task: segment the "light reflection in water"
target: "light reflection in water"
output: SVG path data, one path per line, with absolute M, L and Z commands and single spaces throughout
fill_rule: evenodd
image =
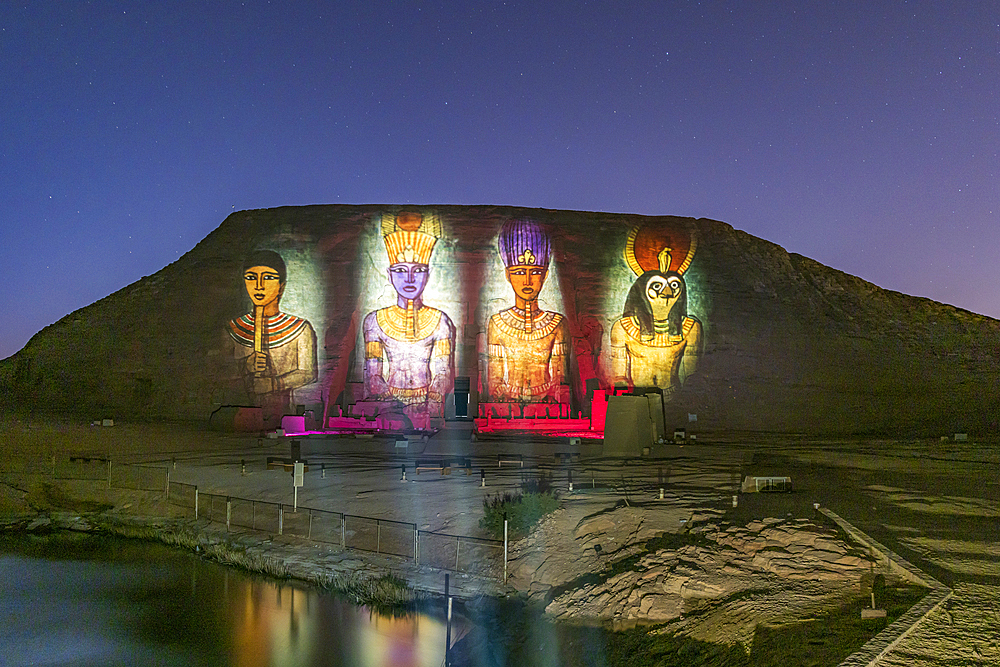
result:
M 0 564 L 4 572 L 17 575 L 0 578 L 0 664 L 204 665 L 238 667 L 289 667 L 307 665 L 339 665 L 363 667 L 438 667 L 444 663 L 445 622 L 419 613 L 395 617 L 381 615 L 296 584 L 244 576 L 237 571 L 200 560 L 189 554 L 139 542 L 106 538 L 57 536 L 45 539 L 3 536 L 0 540 Z
M 419 614 L 410 614 L 394 617 L 380 614 L 290 585 L 263 581 L 241 581 L 242 591 L 230 601 L 232 617 L 230 626 L 234 648 L 234 667 L 290 667 L 299 665 L 328 664 L 356 665 L 360 667 L 409 667 L 440 666 L 444 659 L 445 627 L 441 621 Z

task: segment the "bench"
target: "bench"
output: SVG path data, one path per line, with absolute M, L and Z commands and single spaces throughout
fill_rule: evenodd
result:
M 498 468 L 502 467 L 504 463 L 516 464 L 523 468 L 523 456 L 519 454 L 498 454 Z
M 275 457 L 267 457 L 267 469 L 282 468 L 287 471 L 294 472 L 294 466 L 296 462 L 289 458 Z M 309 472 L 308 462 L 304 460 L 296 461 L 303 464 L 303 472 Z
M 86 456 L 79 455 L 77 456 L 72 456 L 68 459 L 72 463 L 89 463 L 93 462 L 106 463 L 110 460 L 106 457 Z
M 418 461 L 415 464 L 415 472 L 419 475 L 422 470 L 440 470 L 441 475 L 448 475 L 451 471 L 450 462 L 446 460 L 434 461 Z

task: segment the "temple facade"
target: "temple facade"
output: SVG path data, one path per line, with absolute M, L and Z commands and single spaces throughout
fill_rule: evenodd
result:
M 282 266 L 271 310 L 289 289 L 296 288 L 293 307 L 304 327 L 318 322 L 327 343 L 337 341 L 337 357 L 320 355 L 309 367 L 323 369 L 296 385 L 293 400 L 286 392 L 274 401 L 272 384 L 254 378 L 246 359 L 257 360 L 257 376 L 287 364 L 266 325 L 255 337 L 252 307 L 261 310 L 263 282 L 247 283 L 248 314 L 227 324 L 238 345 L 232 372 L 247 388 L 245 402 L 262 407 L 266 425 L 272 425 L 284 415 L 302 413 L 314 429 L 349 428 L 350 419 L 379 417 L 397 429 L 432 429 L 444 420 L 487 417 L 589 419 L 594 395 L 653 390 L 669 402 L 698 368 L 709 314 L 706 299 L 698 297 L 696 225 L 684 219 L 619 225 L 607 235 L 609 252 L 598 269 L 584 248 L 561 242 L 563 229 L 538 215 L 505 215 L 489 226 L 464 224 L 462 219 L 434 209 L 406 208 L 374 212 L 359 227 L 360 243 L 349 250 L 323 238 L 291 245 L 279 235 L 257 239 L 247 258 L 274 257 L 269 263 Z M 325 273 L 320 249 L 355 254 L 354 272 L 338 281 L 303 284 Z M 246 259 L 243 271 L 269 272 L 262 259 Z M 352 299 L 336 299 L 337 311 L 331 312 L 329 290 L 350 292 Z M 597 274 L 604 286 L 600 291 L 582 286 Z

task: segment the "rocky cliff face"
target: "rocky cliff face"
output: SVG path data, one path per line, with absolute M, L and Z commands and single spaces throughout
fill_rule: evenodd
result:
M 1000 322 L 947 305 L 888 291 L 711 220 L 499 207 L 314 206 L 237 212 L 180 260 L 42 330 L 16 355 L 0 364 L 0 384 L 8 406 L 38 411 L 71 412 L 89 418 L 204 420 L 218 407 L 276 401 L 292 408 L 299 404 L 317 414 L 371 393 L 376 372 L 402 400 L 426 390 L 391 378 L 401 353 L 374 347 L 365 317 L 402 303 L 400 287 L 386 276 L 391 260 L 407 259 L 388 237 L 431 239 L 423 304 L 443 313 L 453 327 L 424 359 L 404 345 L 409 362 L 447 394 L 456 378 L 469 377 L 471 405 L 497 396 L 497 382 L 486 370 L 493 362 L 504 379 L 521 372 L 520 398 L 567 402 L 575 412 L 588 409 L 588 389 L 620 383 L 658 386 L 667 398 L 668 426 L 833 434 L 867 433 L 922 434 L 996 430 L 999 422 Z M 248 380 L 247 354 L 254 351 L 252 320 L 241 349 L 229 323 L 255 312 L 244 278 L 244 261 L 253 250 L 274 250 L 288 267 L 279 308 L 299 323 L 297 353 L 270 351 L 266 389 Z M 513 344 L 489 332 L 491 317 L 525 304 L 565 327 L 541 353 L 526 347 L 514 364 Z M 654 317 L 657 332 L 629 337 L 628 304 L 633 286 L 656 307 L 655 292 L 683 294 L 687 308 L 682 318 L 677 297 L 661 309 L 675 318 Z M 537 267 L 547 258 L 547 273 L 534 301 L 518 295 L 506 274 L 519 263 Z M 501 244 L 506 222 L 528 220 L 541 232 Z M 432 355 L 445 354 L 444 376 L 433 378 Z M 510 255 L 511 248 L 531 237 L 534 252 Z M 539 248 L 538 233 L 548 237 L 549 258 Z M 379 353 L 385 367 L 375 372 L 370 362 Z

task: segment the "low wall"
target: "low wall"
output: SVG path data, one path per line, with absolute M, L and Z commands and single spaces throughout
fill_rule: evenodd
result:
M 848 534 L 851 538 L 869 548 L 882 566 L 910 583 L 931 588 L 930 592 L 909 610 L 840 664 L 839 667 L 873 667 L 911 633 L 924 617 L 952 596 L 952 590 L 934 578 L 918 569 L 897 554 L 852 525 L 834 512 L 826 508 L 819 508 L 820 512 L 832 520 Z

